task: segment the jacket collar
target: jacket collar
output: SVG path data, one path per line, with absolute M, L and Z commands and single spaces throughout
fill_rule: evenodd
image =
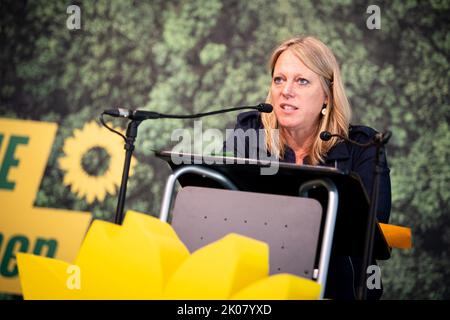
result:
M 338 160 L 345 160 L 349 158 L 350 157 L 348 149 L 346 143 L 341 142 L 336 145 L 330 149 L 325 159 L 325 162 L 333 161 Z

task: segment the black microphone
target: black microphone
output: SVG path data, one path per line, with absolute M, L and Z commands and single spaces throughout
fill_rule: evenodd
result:
M 217 114 L 240 110 L 247 109 L 252 109 L 260 111 L 258 112 L 270 113 L 273 109 L 272 105 L 265 103 L 261 103 L 256 106 L 247 106 L 237 107 L 225 109 L 202 113 L 187 115 L 178 115 L 164 114 L 156 112 L 148 111 L 137 110 L 133 110 L 121 108 L 105 110 L 103 114 L 109 115 L 115 117 L 122 117 L 127 118 L 131 120 L 141 121 L 149 119 L 168 118 L 184 119 L 197 118 Z
M 320 139 L 324 141 L 329 141 L 332 137 L 333 136 L 330 132 L 326 131 L 322 131 L 320 134 Z
M 260 112 L 267 113 L 271 113 L 273 110 L 273 106 L 270 104 L 265 103 L 261 103 L 257 106 L 257 110 Z

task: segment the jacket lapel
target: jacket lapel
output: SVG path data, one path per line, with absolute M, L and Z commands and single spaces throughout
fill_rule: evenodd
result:
M 335 161 L 339 161 L 348 160 L 350 156 L 346 143 L 341 142 L 336 145 L 330 150 L 325 158 L 325 163 L 330 163 Z

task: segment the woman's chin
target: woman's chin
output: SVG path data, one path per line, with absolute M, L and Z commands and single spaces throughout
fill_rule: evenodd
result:
M 297 120 L 296 122 L 294 119 L 279 119 L 278 123 L 280 128 L 288 129 L 293 129 L 298 128 L 301 124 L 302 123 Z

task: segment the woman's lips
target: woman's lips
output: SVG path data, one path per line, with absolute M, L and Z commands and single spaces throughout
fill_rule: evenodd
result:
M 281 105 L 280 103 L 280 108 L 286 113 L 292 113 L 296 111 L 297 109 L 298 111 L 298 107 L 293 106 L 293 105 L 282 103 Z

